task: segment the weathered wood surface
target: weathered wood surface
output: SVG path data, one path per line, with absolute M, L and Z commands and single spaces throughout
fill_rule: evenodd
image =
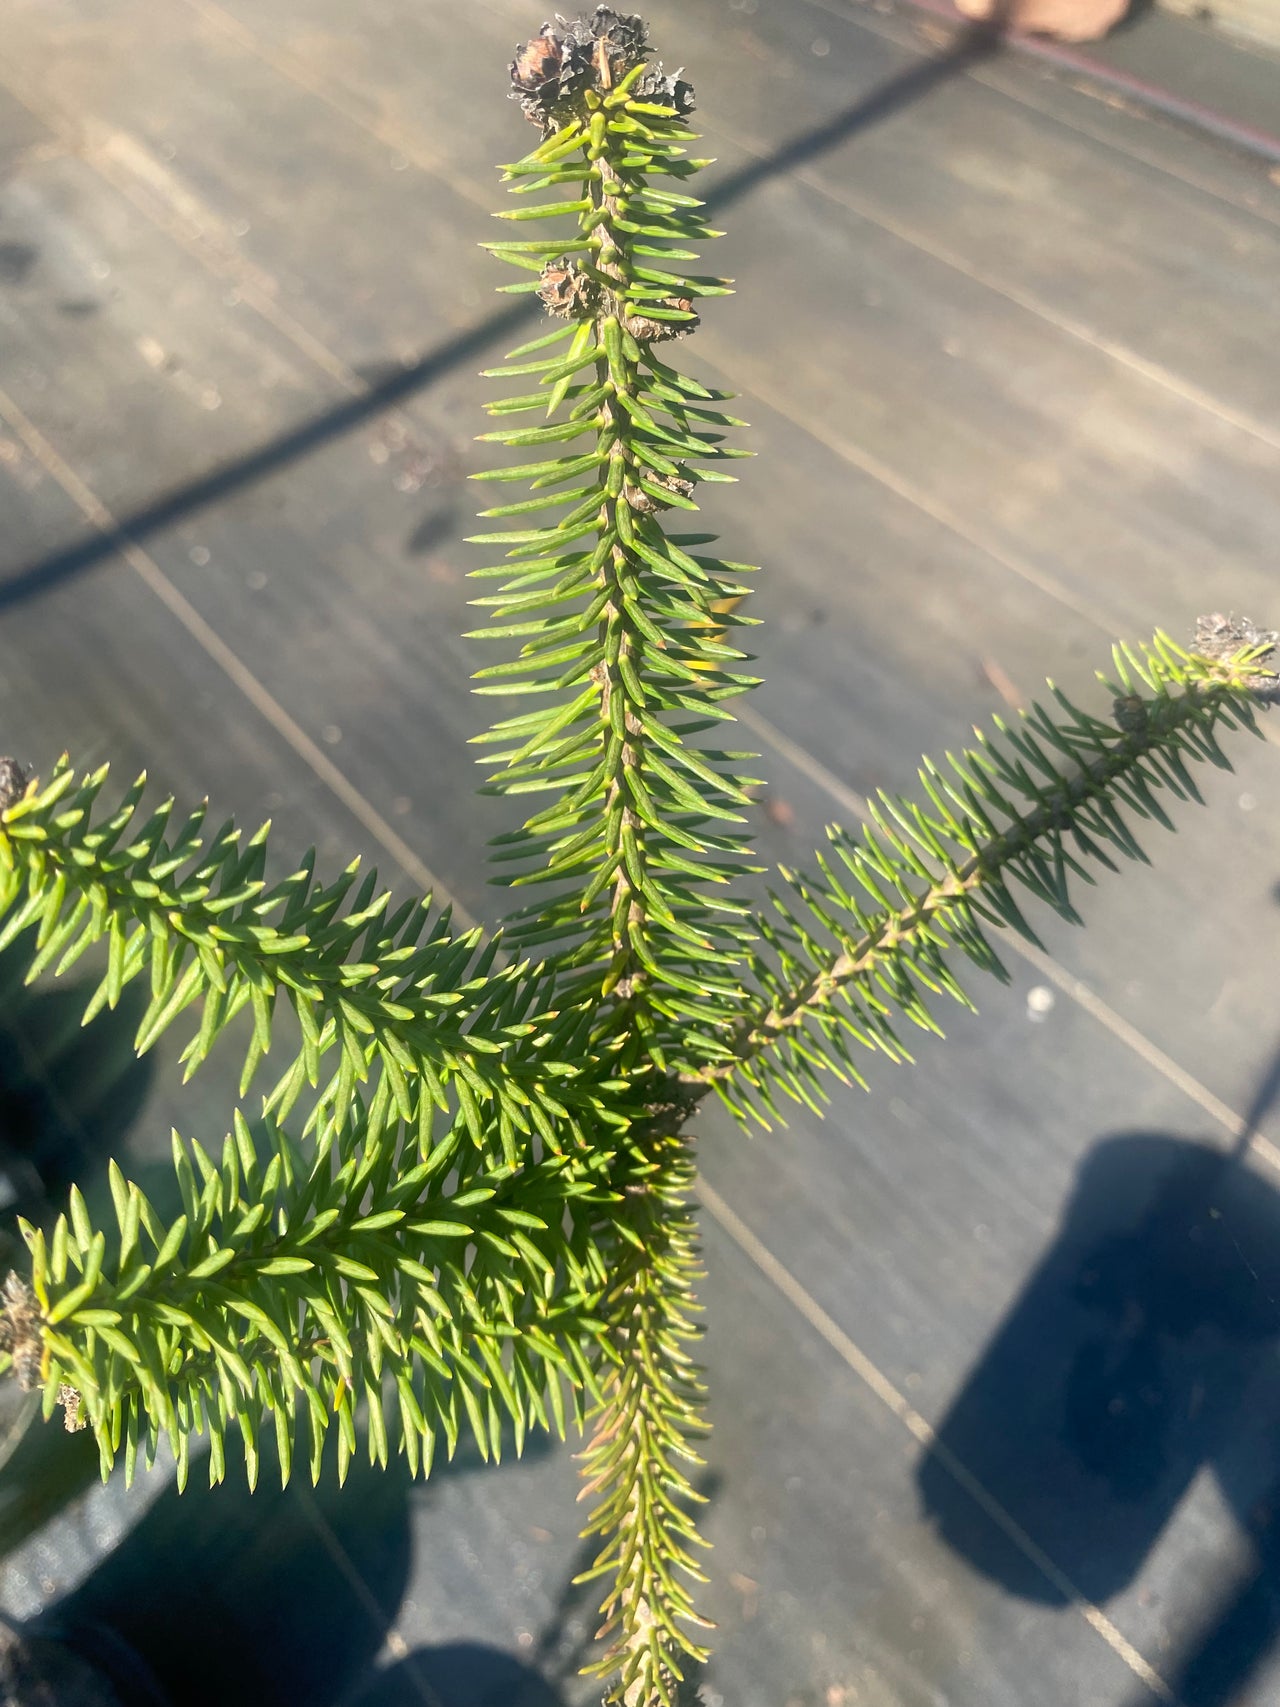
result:
M 1137 870 L 1087 897 L 1090 931 L 1046 930 L 1047 948 L 921 1050 L 914 1072 L 873 1070 L 872 1091 L 752 1144 L 713 1120 L 705 1128 L 714 1614 L 722 1628 L 706 1701 L 815 1707 L 1139 1705 L 1168 1685 L 1190 1707 L 1274 1699 L 1276 1422 L 1275 1117 L 1278 767 L 1274 744 L 1254 743 Z M 8 0 L 0 78 L 0 707 L 5 746 L 43 765 L 65 746 L 252 821 L 272 815 L 281 847 L 374 858 L 397 888 L 433 883 L 476 918 L 495 914 L 478 853 L 503 816 L 472 796 L 468 583 L 481 365 L 518 339 L 480 241 L 497 198 L 492 165 L 529 141 L 501 86 L 513 43 L 543 21 L 515 0 L 452 8 L 384 0 Z M 1235 608 L 1274 623 L 1280 514 L 1280 189 L 1253 163 L 1006 59 L 950 56 L 901 15 L 781 0 L 654 6 L 654 39 L 696 78 L 735 297 L 715 305 L 689 359 L 743 391 L 759 458 L 713 509 L 736 553 L 764 563 L 754 638 L 767 684 L 744 713 L 775 785 L 760 850 L 794 863 L 878 785 L 910 786 L 915 760 L 1053 677 L 1083 694 L 1112 634 L 1186 629 L 1201 609 Z M 571 1672 L 591 1614 L 579 1591 L 568 1452 L 407 1490 L 175 1510 L 168 1492 L 79 1603 L 124 1625 L 184 1703 L 232 1699 L 212 1648 L 238 1641 L 252 1692 L 327 1704 L 586 1699 Z M 212 1074 L 181 1095 L 165 1070 L 85 1055 L 64 1002 L 18 995 L 5 984 L 6 1103 L 46 1112 L 37 1084 L 88 1083 L 57 1130 L 73 1157 L 108 1143 L 156 1169 L 172 1123 L 203 1134 L 221 1087 Z M 23 1543 L 39 1505 L 0 1501 L 3 1605 L 24 1616 L 83 1576 L 139 1511 L 114 1486 L 77 1500 Z M 194 1594 L 178 1641 L 135 1610 L 168 1571 L 176 1533 L 205 1552 L 202 1582 L 244 1576 L 205 1622 Z M 1202 1171 L 1195 1141 L 1228 1152 L 1251 1109 L 1263 1136 L 1247 1168 Z M 75 1442 L 17 1462 L 70 1488 L 82 1472 Z

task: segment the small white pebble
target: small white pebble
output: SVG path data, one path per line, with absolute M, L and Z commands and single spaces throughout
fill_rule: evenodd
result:
M 1039 985 L 1032 987 L 1028 992 L 1026 1000 L 1027 1016 L 1034 1023 L 1039 1023 L 1052 1011 L 1056 1000 L 1054 993 L 1047 987 Z
M 531 1631 L 523 1630 L 517 1633 L 517 1642 L 519 1647 L 524 1648 L 532 1647 L 535 1639 Z
M 189 552 L 189 558 L 196 566 L 205 566 L 211 561 L 211 554 L 207 547 L 201 546 L 193 546 Z
M 91 272 L 93 277 L 100 280 L 104 280 L 110 276 L 111 268 L 109 264 L 104 261 L 98 261 L 92 264 Z
M 200 396 L 201 406 L 208 411 L 215 411 L 221 406 L 222 400 L 220 393 L 216 387 L 210 386 L 202 390 Z
M 251 227 L 250 222 L 242 219 L 232 223 L 231 228 L 232 234 L 237 237 L 243 237 L 249 234 Z
M 246 577 L 246 584 L 250 590 L 257 591 L 263 590 L 269 581 L 266 573 L 260 570 L 249 571 Z
M 987 1225 L 979 1223 L 974 1226 L 973 1231 L 973 1235 L 976 1241 L 981 1242 L 985 1242 L 990 1236 L 990 1230 Z
M 325 726 L 322 731 L 322 736 L 325 742 L 330 745 L 337 745 L 342 739 L 342 732 L 339 726 L 331 724 Z
M 826 38 L 818 37 L 811 44 L 811 52 L 818 57 L 826 57 L 830 52 L 830 42 Z
M 1240 795 L 1238 801 L 1239 808 L 1243 811 L 1248 812 L 1255 810 L 1257 805 L 1257 800 L 1251 793 L 1245 792 Z

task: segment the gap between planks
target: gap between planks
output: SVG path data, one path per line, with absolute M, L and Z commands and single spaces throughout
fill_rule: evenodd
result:
M 933 1427 L 709 1184 L 703 1177 L 695 1190 L 700 1203 L 740 1251 L 905 1428 L 1012 1543 L 1165 1707 L 1183 1707 L 1172 1688 L 1101 1609 L 1087 1598 L 939 1437 Z
M 417 853 L 306 732 L 173 583 L 147 551 L 126 533 L 112 514 L 6 392 L 0 389 L 0 414 L 27 449 L 105 539 L 256 710 L 375 841 L 389 853 L 405 874 L 442 904 L 452 906 L 454 918 L 468 930 L 477 923 L 428 868 Z

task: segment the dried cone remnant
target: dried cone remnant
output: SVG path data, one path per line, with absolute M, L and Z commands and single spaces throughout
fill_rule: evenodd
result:
M 575 56 L 566 57 L 564 44 L 550 24 L 545 24 L 540 34 L 520 48 L 510 67 L 513 98 L 518 99 L 527 117 L 542 126 L 545 133 L 555 128 L 555 111 L 581 87 L 589 71 Z
M 585 271 L 570 259 L 562 256 L 551 261 L 543 268 L 536 294 L 550 313 L 561 318 L 586 319 L 594 314 L 599 294 L 598 287 Z
M 644 61 L 647 51 L 647 30 L 642 18 L 599 6 L 593 16 L 570 21 L 557 15 L 554 23 L 544 24 L 539 34 L 519 48 L 510 68 L 513 98 L 518 100 L 526 116 L 548 135 L 569 119 L 586 88 L 608 90 Z M 646 73 L 645 82 L 653 87 L 645 98 L 661 100 L 683 113 L 693 109 L 692 88 L 677 77 L 666 77 L 659 65 Z
M 1146 730 L 1148 722 L 1147 703 L 1139 695 L 1127 695 L 1116 699 L 1113 703 L 1113 713 L 1116 724 L 1126 734 L 1139 736 Z
M 644 73 L 635 86 L 636 98 L 641 101 L 669 107 L 681 118 L 693 112 L 695 103 L 693 86 L 680 73 L 666 74 L 660 62 Z

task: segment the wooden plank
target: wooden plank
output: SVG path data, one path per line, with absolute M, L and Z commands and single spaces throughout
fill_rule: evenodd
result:
M 1226 597 L 1263 609 L 1271 586 L 1267 543 L 1276 527 L 1275 450 L 1178 400 L 1156 395 L 1088 347 L 1061 339 L 1028 317 L 1008 314 L 998 300 L 871 228 L 821 217 L 822 203 L 801 185 L 765 193 L 729 252 L 738 273 L 750 266 L 755 290 L 726 304 L 701 342 L 723 372 L 733 363 L 748 385 L 827 437 L 913 481 L 933 503 L 1000 552 L 1016 554 L 1066 587 L 1069 596 L 1105 609 L 1107 621 L 1192 620 L 1205 596 L 1207 569 Z M 793 284 L 792 256 L 805 246 L 805 314 L 792 320 L 775 312 Z M 826 329 L 820 341 L 807 331 L 814 323 Z
M 204 475 L 257 439 L 267 440 L 347 394 L 257 315 L 226 300 L 226 284 L 191 262 L 148 220 L 74 156 L 59 156 L 30 162 L 0 192 L 6 229 L 33 252 L 32 266 L 0 299 L 6 338 L 5 380 L 19 403 L 40 404 L 41 417 L 103 501 L 122 510 L 140 503 L 167 486 Z
M 659 8 L 654 14 L 655 39 L 679 42 L 681 55 L 702 68 L 707 137 L 766 154 L 843 112 L 851 114 L 849 140 L 818 155 L 803 171 L 846 200 L 1005 288 L 1043 298 L 1049 310 L 1182 375 L 1224 401 L 1274 421 L 1274 392 L 1251 356 L 1270 355 L 1278 238 L 1227 203 L 1205 195 L 1188 198 L 1184 184 L 1011 99 L 998 99 L 967 75 L 947 76 L 864 129 L 853 116 L 859 103 L 922 65 L 919 45 L 873 34 L 864 8 L 850 8 L 848 17 L 807 6 L 798 14 L 768 6 L 736 17 L 713 7 L 679 15 Z M 437 163 L 482 199 L 475 144 L 495 130 L 479 114 L 482 68 L 502 55 L 504 36 L 527 23 L 518 4 L 478 11 L 471 65 L 435 88 L 436 55 L 427 51 L 429 24 L 410 10 L 380 14 L 362 33 L 359 54 L 340 52 L 345 25 L 336 6 L 240 11 L 242 36 L 389 136 L 393 128 L 418 145 L 414 157 Z M 1041 80 L 1030 67 L 1011 64 L 1000 69 L 1033 96 Z M 201 0 L 202 16 L 221 19 L 225 10 Z M 808 94 L 802 115 L 793 91 L 802 79 Z M 1236 176 L 1252 184 L 1254 173 L 1241 162 Z M 503 19 L 482 32 L 491 9 Z M 1120 261 L 1133 257 L 1128 283 Z
M 846 208 L 973 277 L 989 289 L 1146 373 L 1152 383 L 1193 392 L 1203 407 L 1242 417 L 1280 441 L 1275 405 L 1274 358 L 1277 312 L 1272 281 L 1280 264 L 1280 232 L 1212 197 L 1191 192 L 1183 185 L 962 77 L 943 82 L 927 96 L 804 164 L 798 175 Z M 735 88 L 722 127 L 739 143 L 764 153 L 797 129 L 783 80 L 764 79 L 748 100 Z M 863 54 L 864 30 L 836 25 L 825 61 L 847 73 Z
M 110 25 L 112 40 L 147 39 L 146 64 L 103 50 L 102 19 L 64 4 L 60 51 L 54 61 L 43 51 L 48 20 L 33 10 L 16 20 L 7 77 L 18 94 L 65 127 L 87 126 L 90 163 L 208 251 L 273 258 L 250 275 L 263 293 L 288 299 L 303 293 L 323 309 L 315 328 L 352 369 L 385 368 L 471 325 L 477 311 L 491 307 L 487 286 L 476 281 L 493 269 L 475 245 L 493 233 L 489 220 L 492 156 L 478 170 L 485 181 L 479 204 L 442 177 L 399 199 L 396 260 L 386 257 L 387 207 L 380 190 L 393 197 L 409 162 L 402 155 L 334 118 L 331 110 L 191 9 L 131 0 Z M 382 293 L 352 286 L 343 258 L 375 255 L 394 273 L 411 257 L 420 294 L 400 297 L 400 317 L 389 321 Z M 341 236 L 324 264 L 298 254 L 287 234 L 296 220 Z M 313 170 L 323 157 L 327 174 Z
M 338 871 L 360 850 L 377 854 L 389 885 L 404 891 L 407 879 L 285 746 L 127 568 L 111 563 L 105 572 L 7 611 L 0 627 L 0 746 L 42 772 L 66 749 L 85 771 L 109 759 L 121 788 L 144 768 L 152 779 L 156 801 L 170 791 L 190 808 L 208 792 L 216 822 L 233 813 L 250 832 L 269 814 L 275 823 L 276 870 L 289 869 L 308 846 L 316 846 L 323 868 Z M 236 1073 L 212 1064 L 182 1093 L 170 1058 L 177 1052 L 160 1050 L 148 1103 L 133 1112 L 127 1133 L 112 1116 L 110 1134 L 126 1139 L 123 1155 L 167 1175 L 170 1125 L 217 1142 L 235 1098 Z M 70 502 L 20 444 L 0 435 L 0 505 L 7 520 L 0 552 L 0 575 L 9 559 L 24 560 L 44 540 L 68 532 L 76 518 Z M 60 1022 L 72 1010 L 59 992 L 22 999 L 8 970 L 5 980 L 6 1015 L 43 1035 L 73 1073 L 90 1058 Z M 129 1053 L 127 1036 L 120 1036 L 118 1072 Z M 64 1093 L 76 1101 L 84 1087 L 70 1084 Z M 51 1031 L 44 1013 L 58 1020 Z
M 1053 120 L 1056 125 L 1101 143 L 1106 149 L 1162 173 L 1271 224 L 1280 223 L 1280 201 L 1265 158 L 1244 155 L 1193 126 L 1164 120 L 1140 102 L 1131 102 L 1089 75 L 1056 70 L 1014 51 L 970 67 L 966 73 L 975 82 Z M 924 18 L 910 5 L 879 7 L 861 0 L 806 0 L 811 15 L 853 21 L 870 33 L 901 48 L 935 52 L 953 41 L 953 32 L 931 18 Z M 1274 85 L 1268 88 L 1265 55 L 1241 55 L 1255 64 L 1246 87 L 1237 79 L 1218 89 L 1213 100 L 1237 119 L 1264 129 L 1275 129 Z M 1152 79 L 1161 54 L 1151 54 L 1147 44 L 1155 26 L 1132 17 L 1121 34 L 1133 41 L 1133 50 Z M 1118 38 L 1097 50 L 1107 59 Z M 1167 29 L 1183 32 L 1184 26 L 1167 19 Z

